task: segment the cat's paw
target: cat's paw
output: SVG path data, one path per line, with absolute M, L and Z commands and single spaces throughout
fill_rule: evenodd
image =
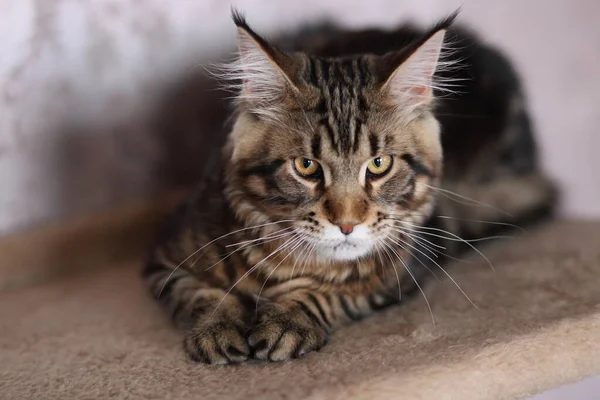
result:
M 261 360 L 282 361 L 302 356 L 312 351 L 317 351 L 327 343 L 328 334 L 322 327 L 312 320 L 300 309 L 294 308 L 286 310 L 271 309 L 261 314 L 258 324 L 251 330 L 248 341 L 253 351 L 255 358 Z
M 242 327 L 229 320 L 213 321 L 210 320 L 199 324 L 189 332 L 185 339 L 184 344 L 186 350 L 192 360 L 209 364 L 224 364 L 242 362 L 248 359 L 251 352 Z

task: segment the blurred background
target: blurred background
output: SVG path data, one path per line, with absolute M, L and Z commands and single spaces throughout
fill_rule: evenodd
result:
M 128 202 L 150 199 L 167 189 L 191 183 L 207 155 L 197 151 L 202 134 L 221 134 L 216 127 L 198 117 L 199 108 L 213 106 L 216 112 L 223 112 L 221 104 L 204 105 L 192 78 L 203 63 L 232 49 L 236 29 L 230 19 L 230 3 L 222 0 L 0 0 L 0 235 L 106 210 Z M 523 78 L 540 145 L 544 166 L 564 188 L 563 214 L 571 217 L 600 218 L 600 135 L 596 132 L 600 124 L 600 80 L 597 73 L 600 67 L 600 2 L 593 0 L 505 1 L 475 0 L 465 2 L 459 21 L 476 29 L 484 39 L 505 51 L 514 61 Z M 237 0 L 235 6 L 244 11 L 253 27 L 267 36 L 299 27 L 303 23 L 327 19 L 352 27 L 380 26 L 393 27 L 407 20 L 427 24 L 457 8 L 460 2 L 448 0 L 329 0 L 274 1 L 260 0 Z
M 0 0 L 0 236 L 116 208 L 127 203 L 149 200 L 170 189 L 187 186 L 202 173 L 201 168 L 211 156 L 204 144 L 223 134 L 214 120 L 202 116 L 223 114 L 225 105 L 206 99 L 203 83 L 195 79 L 203 64 L 233 50 L 235 29 L 230 19 L 230 2 L 221 0 Z M 600 2 L 596 0 L 502 0 L 471 0 L 465 2 L 458 22 L 474 27 L 484 39 L 508 53 L 521 73 L 537 134 L 544 167 L 564 189 L 561 211 L 565 217 L 600 218 L 600 111 Z M 295 29 L 305 23 L 327 19 L 349 27 L 393 27 L 407 21 L 428 24 L 456 9 L 461 2 L 452 0 L 297 0 L 293 1 L 237 0 L 233 4 L 245 13 L 254 28 L 268 36 Z M 579 384 L 579 393 L 569 387 L 535 399 L 590 398 L 600 390 L 600 378 Z

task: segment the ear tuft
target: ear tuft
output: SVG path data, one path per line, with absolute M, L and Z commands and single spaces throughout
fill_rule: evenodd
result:
M 439 82 L 434 79 L 436 72 L 443 68 L 447 68 L 453 63 L 445 61 L 440 62 L 440 56 L 443 48 L 446 31 L 455 19 L 459 10 L 435 25 L 420 39 L 414 42 L 400 52 L 390 54 L 384 57 L 384 70 L 387 77 L 383 87 L 392 98 L 393 102 L 407 109 L 430 105 L 433 100 L 434 90 L 447 91 L 448 87 L 447 82 Z
M 231 16 L 234 23 L 237 27 L 245 28 L 249 28 L 246 21 L 245 17 L 242 12 L 238 10 L 234 7 L 232 5 L 231 10 Z
M 242 82 L 242 89 L 239 95 L 240 98 L 258 107 L 268 105 L 280 99 L 285 89 L 285 80 L 280 70 L 272 57 L 267 50 L 260 45 L 245 28 L 238 27 L 237 39 L 238 49 L 238 77 Z
M 436 33 L 424 43 L 399 66 L 391 76 L 386 84 L 391 95 L 398 100 L 405 102 L 428 104 L 432 101 L 434 85 L 433 78 L 437 68 L 445 34 L 445 30 L 441 30 Z
M 251 29 L 243 15 L 232 7 L 232 18 L 237 27 L 237 56 L 235 60 L 222 64 L 214 65 L 207 71 L 223 83 L 223 88 L 235 93 L 237 100 L 249 107 L 250 112 L 272 118 L 277 116 L 277 105 L 281 102 L 289 88 L 297 90 L 286 72 L 292 65 L 289 56 L 280 51 Z

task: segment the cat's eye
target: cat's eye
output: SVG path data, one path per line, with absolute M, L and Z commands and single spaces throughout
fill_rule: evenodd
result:
M 294 170 L 301 176 L 309 178 L 310 177 L 315 177 L 319 174 L 321 170 L 320 165 L 317 161 L 306 158 L 301 157 L 297 157 L 293 159 Z
M 393 159 L 392 156 L 381 156 L 370 160 L 367 166 L 367 171 L 370 175 L 375 177 L 380 176 L 388 172 L 391 167 L 393 163 Z

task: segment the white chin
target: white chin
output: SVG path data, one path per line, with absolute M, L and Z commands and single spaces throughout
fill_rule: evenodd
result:
M 346 261 L 355 260 L 361 257 L 365 256 L 371 252 L 372 248 L 371 244 L 363 243 L 360 244 L 343 242 L 338 244 L 329 244 L 323 243 L 318 245 L 315 253 L 321 258 L 329 260 Z

